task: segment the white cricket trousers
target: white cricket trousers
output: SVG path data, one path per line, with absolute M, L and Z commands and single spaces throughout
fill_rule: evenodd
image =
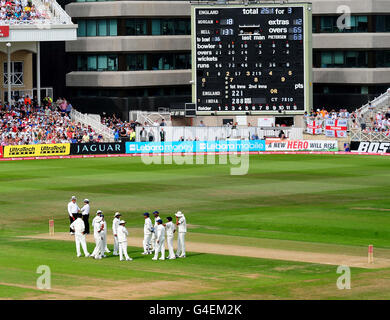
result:
M 103 253 L 107 252 L 106 253 L 110 252 L 107 246 L 107 237 L 106 232 L 103 236 Z
M 75 235 L 75 240 L 77 256 L 81 256 L 80 248 L 80 244 L 82 248 L 85 256 L 89 255 L 88 250 L 87 252 L 87 247 L 85 237 L 86 236 L 82 234 L 80 235 Z
M 156 239 L 156 245 L 155 250 L 154 259 L 157 259 L 160 251 L 161 253 L 161 259 L 165 259 L 165 239 L 162 239 L 158 244 Z
M 156 241 L 157 243 L 156 233 L 154 232 L 153 231 L 152 236 L 150 242 L 148 243 L 150 243 L 149 247 L 150 245 L 150 250 L 152 251 L 156 249 L 157 244 Z
M 152 236 L 152 233 L 148 234 L 144 234 L 144 238 L 143 243 L 144 253 L 147 253 L 151 251 L 151 246 L 150 244 Z
M 96 259 L 101 259 L 104 254 L 104 250 L 102 236 L 100 235 L 96 235 L 94 236 L 96 245 L 94 250 L 92 254 Z
M 167 236 L 167 244 L 169 252 L 169 258 L 175 258 L 175 255 L 173 245 L 174 237 L 173 235 L 171 236 Z
M 113 254 L 115 255 L 119 254 L 119 245 L 118 240 L 116 236 L 114 236 L 114 245 Z
M 186 254 L 185 249 L 185 232 L 179 232 L 178 235 L 178 247 L 176 253 L 177 256 L 184 256 Z
M 124 242 L 119 242 L 119 252 L 120 260 L 123 260 L 123 256 L 124 256 L 126 260 L 130 259 L 127 252 L 127 241 L 122 241 Z

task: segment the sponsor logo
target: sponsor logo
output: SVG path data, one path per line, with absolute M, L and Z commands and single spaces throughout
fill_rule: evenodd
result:
M 66 154 L 67 150 L 67 146 L 65 145 L 44 145 L 40 147 L 40 154 L 43 155 L 51 155 Z
M 338 145 L 337 141 L 332 141 L 310 140 L 290 140 L 270 139 L 266 139 L 266 150 L 269 151 L 338 151 Z
M 351 152 L 372 153 L 390 153 L 390 142 L 362 142 L 354 141 L 352 142 L 351 143 Z
M 64 144 L 44 144 L 32 145 L 10 146 L 4 146 L 4 158 L 15 157 L 31 157 L 50 156 L 69 155 L 70 151 L 70 146 L 69 142 Z
M 3 156 L 3 148 L 4 147 L 0 146 L 0 158 L 4 157 Z
M 118 154 L 125 153 L 125 144 L 123 143 L 78 143 L 76 144 L 72 144 L 71 147 L 71 154 L 80 154 L 84 155 L 99 154 Z

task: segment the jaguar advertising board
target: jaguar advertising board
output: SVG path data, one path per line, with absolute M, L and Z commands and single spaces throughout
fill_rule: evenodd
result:
M 70 154 L 73 155 L 83 155 L 104 154 L 124 154 L 126 151 L 125 147 L 125 143 L 122 143 L 118 142 L 116 143 L 80 143 L 72 144 L 70 150 Z

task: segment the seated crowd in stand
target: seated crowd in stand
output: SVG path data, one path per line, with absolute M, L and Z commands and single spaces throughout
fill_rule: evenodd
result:
M 13 21 L 31 21 L 44 20 L 48 18 L 45 13 L 40 11 L 36 9 L 35 5 L 32 4 L 31 0 L 0 0 L 0 20 L 5 21 L 4 20 L 12 22 Z
M 45 97 L 42 108 L 37 106 L 36 101 L 32 101 L 28 96 L 18 99 L 12 106 L 5 104 L 0 104 L 0 146 L 13 145 L 36 144 L 63 143 L 92 142 L 103 141 L 103 137 L 94 132 L 91 127 L 72 122 L 69 115 L 70 111 L 67 103 L 65 99 L 56 100 L 61 104 L 53 104 L 51 98 Z
M 114 116 L 110 117 L 105 115 L 101 118 L 102 125 L 103 124 L 114 131 L 114 138 L 116 142 L 119 141 L 125 142 L 126 141 L 135 141 L 136 137 L 136 133 L 135 131 L 136 126 L 142 125 L 138 122 L 134 121 L 126 122 L 128 121 L 123 121 L 114 114 L 112 115 Z

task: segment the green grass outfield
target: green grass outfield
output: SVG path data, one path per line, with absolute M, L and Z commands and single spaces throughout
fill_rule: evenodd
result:
M 390 259 L 390 157 L 340 155 L 261 155 L 250 157 L 249 174 L 242 176 L 230 176 L 230 165 L 144 165 L 139 157 L 14 161 L 0 163 L 0 298 L 23 299 L 45 298 L 50 299 L 72 298 L 197 299 L 390 299 L 390 269 L 352 269 L 352 290 L 340 290 L 336 289 L 336 266 L 329 265 L 188 252 L 187 259 L 172 261 L 152 261 L 150 256 L 141 256 L 139 248 L 129 247 L 129 253 L 135 260 L 131 262 L 119 262 L 117 257 L 109 257 L 101 261 L 75 257 L 74 243 L 69 241 L 27 240 L 19 236 L 48 233 L 48 220 L 54 217 L 57 231 L 67 231 L 69 222 L 66 207 L 71 195 L 77 195 L 81 206 L 83 198 L 90 198 L 92 211 L 103 210 L 110 223 L 113 212 L 120 211 L 131 229 L 138 235 L 143 225 L 142 212 L 159 210 L 163 218 L 180 209 L 185 214 L 190 225 L 188 239 L 199 242 L 229 244 L 263 248 L 344 254 L 366 254 L 368 244 L 373 244 L 377 255 Z M 34 286 L 38 276 L 35 269 L 40 265 L 49 265 L 52 272 L 52 290 L 41 291 Z M 96 280 L 104 283 L 104 293 L 96 287 Z M 81 284 L 80 295 L 71 294 Z

